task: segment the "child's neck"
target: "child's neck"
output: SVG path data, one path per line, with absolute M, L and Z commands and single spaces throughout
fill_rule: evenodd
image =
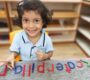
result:
M 29 39 L 33 44 L 34 45 L 37 43 L 41 36 L 41 33 L 40 33 L 35 37 L 29 37 Z

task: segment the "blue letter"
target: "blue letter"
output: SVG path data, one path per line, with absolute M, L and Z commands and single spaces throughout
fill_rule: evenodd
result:
M 16 65 L 14 69 L 16 75 L 17 74 L 19 73 L 22 72 L 22 66 L 20 65 Z
M 57 63 L 56 66 L 57 70 L 61 71 L 62 69 L 63 71 L 63 65 L 61 63 Z

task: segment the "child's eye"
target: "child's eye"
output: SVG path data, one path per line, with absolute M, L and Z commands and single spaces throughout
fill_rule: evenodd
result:
M 39 22 L 41 20 L 36 19 L 38 20 L 33 21 L 35 22 Z
M 40 23 L 40 21 L 41 20 L 38 19 L 34 20 L 34 23 Z
M 30 21 L 27 19 L 22 19 L 22 21 L 26 23 Z

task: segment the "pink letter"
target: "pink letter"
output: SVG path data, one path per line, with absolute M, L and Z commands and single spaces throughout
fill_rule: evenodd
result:
M 82 68 L 83 67 L 83 63 L 81 61 L 77 61 L 77 66 L 78 68 Z

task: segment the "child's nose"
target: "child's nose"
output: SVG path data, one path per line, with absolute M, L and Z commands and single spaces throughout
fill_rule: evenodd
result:
M 33 22 L 29 22 L 29 26 L 30 28 L 34 27 L 34 23 Z

